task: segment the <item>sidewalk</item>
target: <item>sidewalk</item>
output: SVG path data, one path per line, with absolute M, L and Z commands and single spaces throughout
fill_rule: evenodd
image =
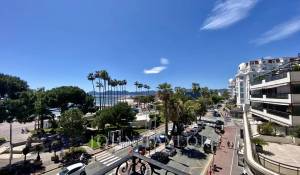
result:
M 230 143 L 235 142 L 235 138 L 236 132 L 237 131 L 236 127 L 227 127 L 226 126 L 224 135 L 222 136 L 222 140 L 220 148 L 217 151 L 213 161 L 212 166 L 214 163 L 217 167 L 217 169 L 216 171 L 211 173 L 211 174 L 220 175 L 229 175 L 231 174 L 231 170 L 233 158 L 234 154 L 236 150 L 231 148 L 228 148 L 227 143 L 228 140 Z M 234 145 L 234 149 L 236 146 L 237 145 Z

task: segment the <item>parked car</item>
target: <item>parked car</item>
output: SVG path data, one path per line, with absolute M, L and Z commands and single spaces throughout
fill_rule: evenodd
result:
M 166 153 L 171 157 L 175 156 L 177 152 L 175 147 L 173 146 L 175 145 L 167 145 L 165 148 L 164 152 Z
M 86 175 L 85 169 L 86 165 L 82 163 L 78 163 L 71 165 L 62 169 L 63 170 L 56 175 Z
M 166 142 L 167 138 L 166 135 L 162 134 L 161 134 L 157 137 L 159 138 L 161 143 L 162 143 Z
M 141 145 L 136 146 L 133 150 L 133 152 L 138 153 L 142 155 L 145 155 L 146 151 L 146 150 L 145 146 Z

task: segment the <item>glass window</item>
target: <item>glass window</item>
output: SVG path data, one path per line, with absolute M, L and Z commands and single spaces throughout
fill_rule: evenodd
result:
M 292 94 L 300 94 L 300 84 L 292 84 L 291 87 Z

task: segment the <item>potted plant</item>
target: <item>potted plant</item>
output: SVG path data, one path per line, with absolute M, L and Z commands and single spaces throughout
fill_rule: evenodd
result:
M 252 138 L 251 140 L 254 145 L 255 143 L 256 151 L 258 152 L 262 152 L 263 151 L 263 147 L 264 145 L 268 145 L 268 143 L 264 140 L 260 138 L 256 137 L 257 138 Z

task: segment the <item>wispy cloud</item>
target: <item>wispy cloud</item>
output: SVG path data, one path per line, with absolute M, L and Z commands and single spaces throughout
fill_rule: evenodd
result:
M 227 27 L 239 21 L 248 16 L 248 15 L 250 11 L 255 5 L 258 1 L 259 0 L 218 0 L 215 4 L 214 8 L 209 16 L 205 21 L 201 29 L 202 30 L 220 29 L 221 28 Z
M 270 30 L 266 32 L 259 38 L 253 41 L 257 44 L 260 45 L 261 45 L 269 43 L 274 41 L 283 39 L 288 37 L 300 31 L 300 17 L 297 17 L 286 22 L 278 25 L 274 27 Z
M 160 60 L 160 62 L 162 65 L 166 65 L 169 64 L 169 60 L 166 58 L 162 57 Z
M 160 60 L 160 64 L 161 64 L 160 66 L 156 66 L 149 69 L 144 69 L 144 74 L 157 74 L 166 69 L 167 69 L 167 66 L 165 66 L 169 64 L 169 60 L 166 58 L 162 57 Z
M 158 67 L 154 67 L 150 69 L 145 69 L 144 72 L 146 74 L 157 74 L 166 69 L 166 67 L 164 66 L 156 66 Z

